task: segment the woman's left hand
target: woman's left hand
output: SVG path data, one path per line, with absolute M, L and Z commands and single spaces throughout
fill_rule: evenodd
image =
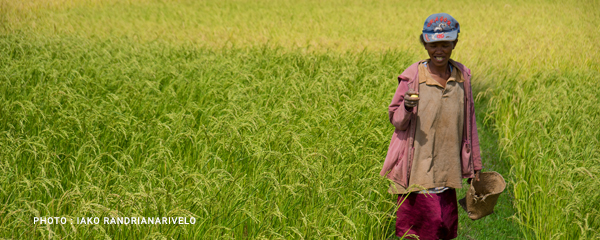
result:
M 480 179 L 479 177 L 480 175 L 480 170 L 476 170 L 474 175 L 476 176 L 473 178 L 469 178 L 467 182 L 469 184 L 471 184 L 471 182 L 474 178 L 476 182 L 477 181 L 481 180 Z

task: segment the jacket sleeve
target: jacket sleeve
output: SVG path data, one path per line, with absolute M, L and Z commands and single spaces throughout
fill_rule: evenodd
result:
M 472 151 L 473 169 L 477 171 L 482 169 L 483 168 L 481 158 L 479 139 L 478 135 L 476 119 L 474 105 L 473 97 L 471 95 L 471 100 L 473 101 L 471 104 L 470 116 L 472 124 L 471 134 L 472 136 Z M 471 89 L 471 93 L 472 95 L 472 91 Z
M 391 124 L 398 130 L 403 131 L 407 129 L 411 118 L 415 111 L 415 108 L 411 108 L 409 112 L 404 105 L 404 95 L 408 89 L 408 79 L 403 78 L 403 76 L 399 76 L 399 83 L 394 96 L 391 103 L 388 108 L 389 114 L 389 119 Z

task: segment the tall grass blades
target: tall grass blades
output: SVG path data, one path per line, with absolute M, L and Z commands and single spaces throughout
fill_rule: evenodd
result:
M 343 55 L 336 54 L 308 55 L 281 52 L 276 49 L 264 48 L 216 51 L 195 47 L 165 48 L 161 43 L 141 46 L 127 42 L 82 42 L 76 39 L 35 42 L 23 41 L 11 35 L 0 39 L 2 51 L 0 122 L 1 168 L 2 237 L 16 238 L 51 237 L 88 238 L 94 236 L 126 237 L 245 238 L 379 238 L 393 234 L 391 211 L 394 207 L 393 198 L 385 192 L 386 181 L 377 175 L 389 140 L 390 127 L 385 110 L 396 83 L 391 73 L 407 67 L 409 56 L 401 52 Z M 183 216 L 197 218 L 197 223 L 191 226 L 179 225 L 87 225 L 83 224 L 49 225 L 33 224 L 32 218 L 44 216 L 87 217 L 150 216 L 166 217 Z
M 500 135 L 502 148 L 512 166 L 511 177 L 518 220 L 524 229 L 533 230 L 533 235 L 525 235 L 534 239 L 591 239 L 600 237 L 600 193 L 596 190 L 600 184 L 600 89 L 596 86 L 600 81 L 600 77 L 596 71 L 572 71 L 563 73 L 551 72 L 537 75 L 525 81 L 516 78 L 505 81 L 494 91 L 489 107 L 496 128 Z
M 460 21 L 461 33 L 453 57 L 472 69 L 482 147 L 486 169 L 503 173 L 509 183 L 508 192 L 500 198 L 497 214 L 473 223 L 461 214 L 460 238 L 590 239 L 599 237 L 599 160 L 598 131 L 600 51 L 595 51 L 600 34 L 600 4 L 596 1 L 416 1 L 344 0 L 322 1 L 268 0 L 264 1 L 114 0 L 0 0 L 0 238 L 214 238 L 309 239 L 332 238 L 369 239 L 384 238 L 393 233 L 393 198 L 385 193 L 387 182 L 378 175 L 392 129 L 387 122 L 386 108 L 396 86 L 395 77 L 410 63 L 427 57 L 417 38 L 426 15 L 446 11 Z M 127 216 L 182 216 L 198 218 L 196 225 L 33 225 L 34 216 L 92 217 Z M 513 234 L 515 226 L 508 219 L 513 213 L 522 235 Z

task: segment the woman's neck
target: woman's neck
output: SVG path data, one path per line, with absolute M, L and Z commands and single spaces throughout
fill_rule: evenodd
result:
M 433 75 L 434 75 L 447 80 L 450 76 L 450 70 L 448 64 L 444 64 L 443 66 L 434 66 L 431 62 L 428 64 L 427 64 L 429 72 Z

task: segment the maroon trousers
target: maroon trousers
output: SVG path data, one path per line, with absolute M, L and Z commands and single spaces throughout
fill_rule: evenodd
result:
M 396 236 L 402 236 L 406 233 L 407 236 L 411 234 L 419 236 L 419 239 L 424 240 L 452 239 L 457 237 L 458 221 L 458 213 L 456 193 L 454 189 L 451 188 L 439 194 L 419 194 L 415 193 L 399 195 L 398 200 L 398 204 L 402 203 L 397 212 L 396 231 Z M 415 239 L 408 236 L 407 239 Z

